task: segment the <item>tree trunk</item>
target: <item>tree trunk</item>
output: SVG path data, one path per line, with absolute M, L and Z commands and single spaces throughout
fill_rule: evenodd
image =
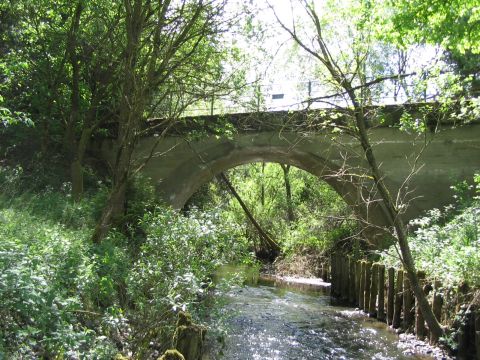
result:
M 70 168 L 72 184 L 72 193 L 74 200 L 78 200 L 83 191 L 83 169 L 81 163 L 81 159 L 77 157 L 75 130 L 80 121 L 80 65 L 77 53 L 77 41 L 81 14 L 83 10 L 82 2 L 78 2 L 75 8 L 75 11 L 67 41 L 67 51 L 70 64 L 72 68 L 72 74 L 70 86 L 71 94 L 70 115 L 66 125 L 64 137 L 64 149 L 71 164 Z
M 224 173 L 220 173 L 219 177 L 223 180 L 229 190 L 232 194 L 237 200 L 248 218 L 257 231 L 263 243 L 271 250 L 276 254 L 278 254 L 280 250 L 279 246 L 262 228 L 256 220 L 251 212 L 241 198 L 227 177 Z
M 72 182 L 72 196 L 75 201 L 80 200 L 83 195 L 84 189 L 84 170 L 83 163 L 88 144 L 91 136 L 94 130 L 99 124 L 102 121 L 96 119 L 99 104 L 104 93 L 95 88 L 92 92 L 92 96 L 90 102 L 90 107 L 85 118 L 80 138 L 76 144 L 76 147 L 70 169 Z
M 125 180 L 115 184 L 104 207 L 99 221 L 98 221 L 91 239 L 93 243 L 99 244 L 105 237 L 109 231 L 113 224 L 119 223 L 123 214 L 125 206 L 125 197 L 127 184 L 126 177 Z
M 395 230 L 402 257 L 402 261 L 416 299 L 417 300 L 421 311 L 432 333 L 439 338 L 443 336 L 443 330 L 435 316 L 429 304 L 426 296 L 418 279 L 413 258 L 410 249 L 404 223 L 402 216 L 396 208 L 395 203 L 390 194 L 384 182 L 376 161 L 368 136 L 364 118 L 363 109 L 356 100 L 353 90 L 351 88 L 347 90 L 354 105 L 356 123 L 358 130 L 359 138 L 367 160 L 376 186 L 383 201 L 385 212 Z
M 80 139 L 77 144 L 73 160 L 71 164 L 71 169 L 72 189 L 72 196 L 75 201 L 81 200 L 84 190 L 84 171 L 83 162 L 90 137 L 93 131 L 93 127 L 84 127 Z M 87 124 L 84 126 L 88 126 Z
M 137 134 L 143 117 L 145 95 L 136 72 L 141 35 L 144 25 L 145 18 L 142 14 L 143 8 L 140 0 L 136 0 L 133 5 L 128 0 L 124 3 L 126 14 L 125 24 L 127 37 L 124 60 L 123 77 L 119 120 L 118 149 L 113 171 L 112 189 L 92 237 L 93 243 L 100 243 L 113 225 L 118 224 L 125 213 L 125 204 L 127 184 L 130 176 L 131 158 L 135 147 Z
M 287 219 L 289 223 L 291 223 L 295 221 L 295 217 L 294 215 L 292 198 L 291 189 L 290 179 L 289 177 L 290 165 L 280 164 L 281 167 L 283 171 L 286 194 L 287 210 Z
M 395 230 L 395 234 L 399 244 L 402 257 L 402 261 L 419 306 L 431 332 L 439 337 L 443 336 L 443 330 L 431 309 L 418 279 L 412 255 L 409 247 L 405 224 L 395 202 L 385 184 L 370 143 L 366 127 L 366 120 L 364 112 L 364 107 L 368 100 L 364 96 L 368 94 L 367 84 L 363 83 L 361 87 L 361 99 L 357 98 L 356 89 L 352 85 L 352 80 L 355 76 L 351 77 L 349 69 L 342 69 L 339 62 L 335 61 L 323 36 L 323 25 L 312 3 L 304 2 L 305 9 L 316 29 L 315 40 L 316 48 L 303 41 L 295 29 L 288 28 L 277 16 L 277 20 L 283 29 L 289 33 L 294 41 L 322 64 L 331 76 L 331 81 L 343 89 L 351 102 L 353 109 L 345 109 L 351 112 L 356 128 L 356 136 L 359 140 L 369 166 L 370 173 L 380 197 L 383 201 L 383 209 L 391 225 Z M 357 57 L 357 63 L 354 75 L 361 79 L 365 74 L 364 64 L 368 54 L 366 52 L 365 56 Z
M 261 204 L 263 208 L 265 205 L 265 177 L 265 162 L 262 162 L 262 173 L 261 190 Z
M 82 197 L 84 190 L 83 171 L 83 167 L 81 161 L 76 157 L 72 162 L 70 166 L 70 173 L 72 184 L 72 197 L 74 201 L 79 201 Z

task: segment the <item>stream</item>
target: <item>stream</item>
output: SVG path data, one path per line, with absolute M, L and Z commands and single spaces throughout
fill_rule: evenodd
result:
M 224 359 L 232 360 L 271 359 L 424 359 L 431 359 L 430 357 L 404 354 L 398 346 L 398 336 L 388 329 L 385 324 L 369 318 L 351 309 L 330 305 L 328 289 L 303 285 L 292 285 L 261 278 L 243 287 L 237 287 L 216 295 L 221 297 L 221 303 L 209 320 L 210 328 L 223 329 L 223 335 L 219 335 L 220 331 L 214 331 L 207 336 L 207 353 L 203 360 Z

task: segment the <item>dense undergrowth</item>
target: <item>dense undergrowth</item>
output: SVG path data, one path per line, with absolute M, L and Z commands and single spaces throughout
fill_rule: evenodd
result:
M 90 238 L 94 224 L 105 198 L 105 188 L 100 184 L 79 202 L 73 202 L 69 197 L 69 184 L 39 188 L 39 179 L 23 173 L 20 168 L 1 167 L 0 172 L 0 329 L 0 358 L 19 359 L 51 358 L 62 359 L 108 359 L 119 353 L 135 353 L 137 357 L 147 359 L 168 347 L 176 310 L 187 309 L 195 314 L 197 306 L 210 286 L 210 276 L 218 265 L 225 263 L 252 261 L 246 242 L 236 226 L 225 222 L 216 211 L 200 212 L 192 210 L 185 216 L 147 200 L 151 190 L 144 181 L 138 180 L 142 186 L 133 183 L 129 193 L 129 209 L 126 229 L 113 230 L 100 245 L 92 245 Z
M 440 279 L 444 285 L 460 284 L 465 282 L 474 287 L 480 287 L 480 175 L 476 175 L 474 179 L 474 185 L 468 185 L 465 181 L 453 187 L 456 193 L 454 203 L 442 209 L 432 209 L 423 217 L 413 220 L 410 225 L 415 228 L 408 240 L 418 269 L 425 271 L 430 277 Z M 396 247 L 392 247 L 382 255 L 383 261 L 390 265 L 401 267 Z

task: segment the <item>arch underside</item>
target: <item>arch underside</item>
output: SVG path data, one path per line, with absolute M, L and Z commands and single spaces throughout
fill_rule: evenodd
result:
M 274 141 L 270 140 L 266 143 L 257 138 L 252 141 L 218 141 L 207 146 L 191 143 L 187 144 L 189 156 L 177 157 L 177 164 L 167 177 L 160 179 L 157 184 L 158 191 L 165 200 L 175 208 L 180 209 L 203 184 L 207 183 L 220 173 L 240 165 L 258 162 L 271 162 L 287 164 L 304 170 L 320 178 L 329 184 L 343 199 L 366 225 L 366 232 L 371 241 L 377 244 L 385 234 L 378 229 L 388 224 L 379 202 L 373 201 L 367 204 L 365 200 L 371 196 L 368 192 L 370 182 L 365 183 L 360 175 L 364 173 L 357 155 L 348 154 L 346 150 L 335 148 L 336 144 L 329 143 L 316 151 L 312 151 L 309 141 L 302 143 L 295 134 L 295 140 Z M 332 151 L 337 151 L 336 162 L 331 161 Z

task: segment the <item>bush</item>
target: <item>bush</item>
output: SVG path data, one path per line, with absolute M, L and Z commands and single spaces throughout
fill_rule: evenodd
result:
M 0 209 L 0 335 L 3 342 L 0 349 L 14 358 L 33 358 L 37 356 L 50 357 L 63 353 L 67 358 L 75 357 L 73 354 L 104 353 L 114 349 L 108 339 L 99 337 L 96 331 L 85 326 L 82 319 L 84 312 L 95 311 L 84 306 L 91 294 L 90 290 L 96 288 L 94 272 L 96 266 L 95 261 L 89 258 L 90 250 L 85 239 L 85 232 L 77 230 L 69 230 L 59 225 L 55 225 L 13 209 Z
M 144 330 L 136 340 L 139 347 L 147 345 L 154 339 L 170 339 L 168 325 L 173 323 L 175 311 L 182 309 L 195 313 L 195 307 L 211 284 L 211 276 L 219 265 L 249 259 L 246 241 L 239 233 L 237 227 L 224 222 L 217 212 L 204 213 L 194 209 L 186 217 L 170 209 L 157 207 L 154 211 L 146 214 L 141 224 L 148 238 L 141 247 L 141 252 L 128 277 L 127 283 L 129 295 L 135 302 L 135 316 L 140 319 Z M 161 352 L 170 344 L 161 344 Z
M 480 287 L 480 176 L 476 175 L 475 180 L 475 196 L 467 195 L 468 188 L 463 183 L 454 187 L 460 193 L 456 195 L 457 203 L 442 209 L 434 209 L 428 212 L 426 216 L 412 221 L 411 225 L 418 227 L 409 239 L 411 249 L 418 268 L 427 272 L 430 276 L 439 278 L 447 285 L 465 281 L 474 286 Z M 400 265 L 394 248 L 390 248 L 383 256 L 386 262 L 393 265 Z
M 90 236 L 107 192 L 103 185 L 98 192 L 87 194 L 82 201 L 74 202 L 69 198 L 69 183 L 65 182 L 58 188 L 48 187 L 41 191 L 32 191 L 20 168 L 0 168 L 0 184 L 5 191 L 0 195 L 0 358 L 26 358 L 105 359 L 112 358 L 119 351 L 132 351 L 142 358 L 150 354 L 157 344 L 168 346 L 176 309 L 187 308 L 194 313 L 198 304 L 210 283 L 210 277 L 218 265 L 231 262 L 251 261 L 246 242 L 236 226 L 230 225 L 216 210 L 204 214 L 193 208 L 186 217 L 170 209 L 154 206 L 151 187 L 146 187 L 145 179 L 137 178 L 130 184 L 128 201 L 130 206 L 125 220 L 128 226 L 123 228 L 124 232 L 113 229 L 100 245 L 90 243 Z

